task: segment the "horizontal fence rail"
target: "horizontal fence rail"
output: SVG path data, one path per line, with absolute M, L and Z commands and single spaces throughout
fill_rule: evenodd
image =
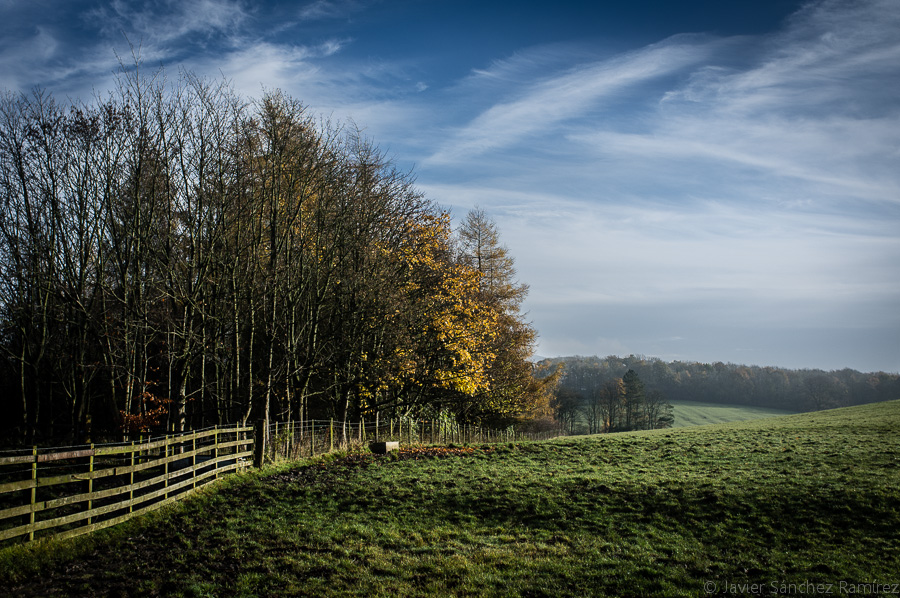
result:
M 30 541 L 51 536 L 65 538 L 104 528 L 178 500 L 191 491 L 225 474 L 250 466 L 253 455 L 253 426 L 217 427 L 180 434 L 123 443 L 44 449 L 34 448 L 26 452 L 0 455 L 0 545 L 12 542 Z

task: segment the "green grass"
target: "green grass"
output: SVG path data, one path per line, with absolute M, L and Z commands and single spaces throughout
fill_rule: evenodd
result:
M 796 413 L 791 411 L 767 408 L 688 401 L 673 401 L 674 428 L 680 427 L 744 421 L 755 419 L 781 416 Z
M 725 584 L 762 584 L 763 595 L 774 595 L 771 585 L 812 583 L 837 584 L 900 581 L 900 408 L 897 401 L 854 408 L 721 425 L 565 439 L 550 442 L 481 447 L 438 458 L 425 451 L 407 453 L 404 458 L 352 455 L 308 466 L 283 467 L 231 478 L 214 491 L 205 490 L 174 508 L 90 537 L 0 552 L 0 586 L 17 596 L 687 596 L 747 594 Z

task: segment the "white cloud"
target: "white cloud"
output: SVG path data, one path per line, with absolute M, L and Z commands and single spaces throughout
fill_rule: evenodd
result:
M 340 18 L 345 17 L 349 14 L 359 11 L 363 8 L 363 4 L 359 1 L 347 0 L 315 0 L 301 8 L 298 14 L 298 18 L 302 21 L 309 21 Z
M 547 163 L 586 180 L 618 184 L 655 181 L 672 195 L 682 194 L 686 179 L 704 177 L 712 171 L 740 173 L 742 184 L 754 179 L 754 192 L 761 187 L 780 204 L 801 200 L 789 195 L 802 184 L 804 196 L 895 202 L 900 198 L 900 179 L 896 166 L 900 151 L 900 5 L 893 0 L 864 2 L 824 2 L 812 4 L 792 19 L 790 27 L 778 34 L 720 40 L 682 36 L 612 59 L 585 63 L 550 74 L 540 68 L 557 60 L 532 51 L 495 63 L 490 69 L 476 72 L 462 89 L 473 95 L 457 99 L 457 105 L 480 105 L 479 84 L 501 81 L 508 93 L 461 126 L 449 129 L 424 166 L 455 165 L 483 172 L 495 165 L 498 172 L 537 153 Z M 620 95 L 640 86 L 641 92 L 629 106 L 614 105 Z M 615 176 L 595 174 L 590 162 L 616 171 Z M 690 73 L 689 80 L 664 76 Z M 583 154 L 588 145 L 592 150 L 587 160 Z M 735 192 L 728 188 L 723 198 Z
M 749 168 L 773 183 L 784 176 L 814 184 L 821 197 L 839 195 L 879 201 L 900 202 L 900 180 L 891 165 L 900 137 L 900 118 L 885 118 L 858 120 L 839 118 L 819 120 L 786 119 L 776 116 L 761 117 L 756 121 L 711 117 L 670 116 L 669 120 L 650 133 L 642 134 L 603 130 L 592 133 L 568 136 L 571 140 L 584 143 L 598 154 L 617 163 L 625 162 L 651 176 L 654 170 L 661 183 L 667 175 L 658 162 L 679 163 L 684 167 L 673 175 L 677 178 L 699 177 L 704 170 L 719 168 Z M 679 185 L 679 180 L 668 180 L 671 185 Z
M 788 177 L 807 183 L 806 194 L 820 198 L 860 199 L 895 203 L 900 201 L 900 173 L 895 166 L 900 153 L 900 33 L 900 4 L 879 2 L 850 4 L 826 2 L 801 12 L 792 22 L 792 28 L 781 34 L 760 40 L 750 46 L 753 65 L 742 70 L 706 66 L 696 72 L 687 86 L 665 91 L 658 112 L 644 115 L 645 131 L 633 132 L 619 131 L 600 122 L 591 133 L 573 135 L 569 139 L 588 142 L 594 151 L 617 164 L 632 163 L 646 176 L 655 171 L 666 174 L 665 164 L 679 163 L 684 177 L 697 177 L 716 168 L 738 168 L 754 170 L 758 184 L 769 185 L 773 195 L 780 195 L 775 187 Z M 660 179 L 677 189 L 679 182 L 662 175 Z M 858 10 L 866 4 L 870 12 Z
M 238 0 L 153 0 L 148 2 L 136 3 L 123 0 L 113 0 L 108 7 L 98 8 L 94 14 L 101 26 L 112 36 L 121 31 L 145 39 L 149 45 L 166 44 L 189 36 L 206 35 L 231 32 L 247 18 L 247 13 L 242 2 Z
M 685 36 L 678 36 L 642 50 L 607 60 L 577 66 L 561 74 L 548 76 L 534 84 L 527 85 L 516 98 L 496 104 L 480 114 L 453 134 L 448 142 L 438 149 L 426 162 L 431 163 L 453 162 L 461 159 L 480 155 L 488 151 L 507 147 L 522 141 L 532 134 L 545 132 L 561 122 L 581 118 L 602 99 L 613 95 L 628 87 L 679 71 L 709 56 L 714 46 Z
M 47 62 L 53 58 L 59 46 L 57 38 L 49 28 L 42 26 L 36 26 L 31 34 L 26 36 L 19 33 L 19 39 L 12 40 L 8 43 L 0 42 L 0 86 L 7 89 L 23 91 L 28 88 L 36 72 L 41 73 L 48 72 Z
M 289 91 L 306 87 L 316 87 L 326 85 L 332 75 L 323 71 L 317 64 L 317 59 L 339 52 L 344 43 L 340 40 L 328 40 L 316 46 L 296 46 L 263 42 L 256 43 L 215 57 L 207 56 L 197 59 L 190 66 L 199 72 L 213 74 L 220 72 L 233 82 L 236 90 L 245 95 L 252 97 L 258 97 L 263 89 L 283 88 Z M 302 95 L 296 97 L 303 99 Z
M 535 318 L 560 319 L 559 313 L 575 313 L 579 307 L 591 306 L 599 312 L 621 309 L 645 309 L 658 314 L 689 310 L 699 320 L 682 322 L 687 328 L 704 321 L 706 326 L 729 323 L 805 326 L 825 322 L 854 326 L 899 323 L 893 308 L 899 295 L 895 279 L 884 275 L 900 257 L 900 238 L 891 233 L 892 223 L 882 223 L 880 236 L 838 214 L 821 214 L 697 200 L 691 205 L 660 205 L 634 198 L 631 202 L 604 204 L 544 192 L 452 184 L 424 186 L 427 195 L 452 202 L 462 213 L 475 202 L 485 207 L 498 223 L 504 240 L 516 258 L 520 278 L 531 285 L 527 306 Z
M 507 57 L 493 60 L 487 68 L 476 68 L 458 84 L 460 88 L 472 91 L 483 89 L 487 85 L 496 84 L 498 89 L 508 89 L 510 85 L 524 85 L 534 83 L 535 77 L 544 78 L 547 72 L 562 68 L 566 68 L 574 63 L 592 63 L 603 62 L 595 54 L 584 46 L 564 42 L 520 49 Z

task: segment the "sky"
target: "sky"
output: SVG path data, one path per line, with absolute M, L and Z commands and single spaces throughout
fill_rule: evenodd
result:
M 359 127 L 401 167 L 415 173 L 417 187 L 460 220 L 476 205 L 492 216 L 530 292 L 523 308 L 539 335 L 540 356 L 634 354 L 677 360 L 788 367 L 900 372 L 900 0 L 612 0 L 603 2 L 464 0 L 269 0 L 0 0 L 0 88 L 19 93 L 42 87 L 60 99 L 87 100 L 112 88 L 115 69 L 138 53 L 146 70 L 163 66 L 170 78 L 182 70 L 214 79 L 226 78 L 246 98 L 279 88 L 304 103 L 313 114 Z

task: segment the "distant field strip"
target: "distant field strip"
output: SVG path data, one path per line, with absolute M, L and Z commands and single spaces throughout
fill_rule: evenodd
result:
M 674 422 L 673 427 L 684 427 L 720 423 L 735 422 L 794 414 L 794 411 L 756 407 L 687 401 L 672 401 L 674 412 Z

